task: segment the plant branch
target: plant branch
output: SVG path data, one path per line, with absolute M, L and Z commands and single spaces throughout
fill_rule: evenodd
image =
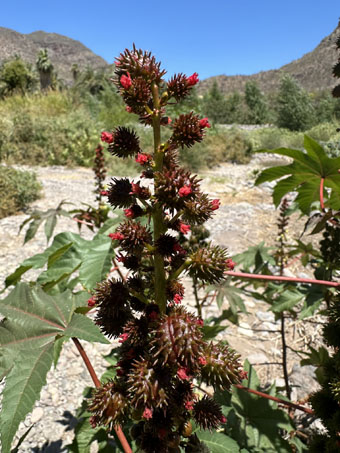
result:
M 325 178 L 321 178 L 320 185 L 320 207 L 323 212 L 324 210 L 324 200 L 323 196 L 324 186 L 324 182 Z
M 246 387 L 240 384 L 234 384 L 234 386 L 249 393 L 252 393 L 256 395 L 276 402 L 286 406 L 289 407 L 314 415 L 314 411 L 312 409 L 290 402 L 292 401 L 287 401 L 280 398 L 275 397 L 259 391 Z
M 266 280 L 273 281 L 283 281 L 295 283 L 300 283 L 315 284 L 333 287 L 340 287 L 340 283 L 321 280 L 310 279 L 290 277 L 280 276 L 266 275 L 246 273 L 240 272 L 230 271 L 226 271 L 225 274 L 232 277 L 250 279 Z
M 88 370 L 94 384 L 96 388 L 101 386 L 100 380 L 99 380 L 87 354 L 78 339 L 73 337 L 72 339 Z M 117 436 L 122 446 L 125 453 L 133 453 L 131 448 L 119 424 L 114 427 Z

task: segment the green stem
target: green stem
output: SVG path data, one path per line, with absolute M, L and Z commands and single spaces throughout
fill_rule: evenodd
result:
M 186 260 L 179 268 L 170 275 L 169 280 L 170 281 L 178 278 L 180 274 L 188 268 L 191 262 L 190 260 Z
M 152 117 L 154 141 L 154 158 L 155 166 L 154 168 L 155 172 L 162 171 L 164 154 L 160 149 L 161 140 L 160 123 L 160 104 L 159 93 L 157 84 L 154 81 L 151 86 L 153 98 L 154 109 Z M 159 306 L 161 313 L 165 313 L 166 309 L 166 282 L 164 262 L 164 257 L 156 252 L 154 257 L 155 269 L 155 278 L 154 282 L 155 292 L 155 303 Z M 166 230 L 164 222 L 162 206 L 156 203 L 152 214 L 154 231 L 154 241 L 156 241 Z M 155 196 L 157 200 L 157 187 L 155 183 Z

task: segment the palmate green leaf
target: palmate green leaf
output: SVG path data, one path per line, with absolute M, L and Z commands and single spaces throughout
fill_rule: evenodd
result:
M 46 375 L 59 352 L 61 338 L 75 337 L 90 341 L 109 343 L 100 330 L 91 320 L 82 315 L 74 313 L 75 309 L 84 304 L 87 296 L 83 294 L 72 295 L 69 291 L 54 297 L 49 296 L 40 288 L 30 288 L 27 284 L 19 283 L 14 289 L 0 304 L 0 313 L 6 318 L 0 323 L 1 364 L 1 373 L 6 376 L 6 384 L 3 392 L 2 409 L 0 417 L 0 429 L 3 453 L 10 452 L 11 442 L 19 424 L 31 409 L 38 398 L 42 387 L 46 380 Z M 54 343 L 57 339 L 57 345 L 55 350 Z
M 295 429 L 286 411 L 278 409 L 277 403 L 234 387 L 231 402 L 232 408 L 227 417 L 231 437 L 237 441 L 239 445 L 252 451 L 262 451 L 276 453 L 285 453 L 291 450 L 289 443 L 280 436 L 279 430 L 283 429 L 289 432 Z M 260 383 L 257 375 L 253 367 L 246 360 L 244 368 L 248 373 L 248 380 L 243 380 L 243 385 L 253 389 L 260 390 Z M 272 386 L 268 393 L 275 396 L 275 386 Z
M 232 256 L 237 265 L 241 265 L 245 271 L 251 271 L 258 273 L 268 265 L 268 264 L 275 265 L 275 260 L 272 255 L 269 254 L 270 247 L 266 247 L 264 241 L 254 246 L 249 247 L 245 252 Z
M 202 431 L 196 431 L 196 435 L 198 436 L 199 440 L 204 442 L 207 446 L 210 449 L 211 453 L 236 453 L 241 451 L 241 449 L 237 442 L 230 437 L 224 434 L 216 432 Z
M 38 284 L 44 287 L 46 293 L 62 282 L 67 282 L 70 277 L 79 269 L 79 279 L 75 283 L 81 282 L 87 289 L 92 289 L 96 283 L 103 280 L 109 272 L 111 265 L 111 260 L 114 254 L 112 247 L 112 241 L 106 236 L 98 235 L 92 240 L 85 240 L 78 234 L 67 232 L 59 234 L 55 237 L 51 246 L 47 248 L 44 252 L 36 255 L 26 260 L 10 275 L 6 278 L 5 283 L 6 287 L 13 285 L 19 282 L 24 273 L 31 269 L 47 269 L 42 271 L 37 280 Z
M 273 192 L 273 199 L 276 206 L 279 204 L 283 196 L 292 191 L 297 191 L 298 195 L 296 202 L 299 208 L 303 213 L 308 214 L 312 207 L 312 203 L 319 200 L 319 191 L 321 178 L 324 178 L 324 186 L 332 189 L 330 197 L 325 199 L 326 205 L 334 209 L 338 209 L 340 202 L 340 177 L 338 170 L 340 167 L 340 158 L 329 158 L 320 144 L 309 137 L 305 135 L 304 142 L 305 152 L 298 150 L 284 148 L 280 148 L 275 150 L 262 150 L 259 152 L 268 152 L 293 158 L 294 162 L 288 165 L 275 167 L 264 170 L 258 177 L 255 183 L 257 185 L 267 181 L 271 181 L 284 178 L 277 182 Z
M 276 313 L 281 313 L 284 311 L 291 310 L 299 303 L 304 299 L 305 295 L 297 289 L 288 289 L 281 292 L 278 296 L 272 303 L 270 310 Z

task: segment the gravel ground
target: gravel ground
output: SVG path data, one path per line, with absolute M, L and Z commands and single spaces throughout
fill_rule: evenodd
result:
M 214 242 L 227 247 L 232 255 L 239 252 L 266 239 L 267 244 L 274 244 L 276 236 L 276 213 L 271 202 L 271 184 L 265 184 L 260 188 L 254 186 L 254 177 L 255 171 L 273 163 L 272 157 L 259 155 L 246 165 L 224 164 L 213 170 L 204 173 L 203 189 L 212 197 L 221 199 L 222 205 L 213 218 L 207 224 Z M 91 380 L 73 344 L 69 341 L 64 348 L 56 369 L 48 373 L 47 382 L 41 393 L 41 399 L 36 404 L 32 412 L 20 426 L 18 433 L 19 438 L 32 423 L 33 428 L 19 450 L 21 452 L 60 452 L 64 446 L 72 440 L 73 432 L 66 429 L 64 413 L 74 414 L 82 399 L 82 393 L 85 386 L 91 385 Z M 256 304 L 251 300 L 247 300 L 246 305 L 252 316 L 244 319 L 239 327 L 232 326 L 224 332 L 232 346 L 240 352 L 243 358 L 248 357 L 253 364 L 280 359 L 280 349 L 279 336 L 269 337 L 256 331 L 264 327 L 278 329 L 273 316 L 264 304 Z M 81 168 L 69 169 L 61 167 L 34 168 L 43 187 L 43 198 L 32 204 L 31 208 L 46 209 L 55 207 L 63 199 L 71 201 L 77 206 L 84 202 L 93 203 L 93 178 L 91 170 Z M 24 231 L 18 235 L 19 226 L 28 215 L 22 214 L 0 219 L 0 283 L 25 259 L 43 250 L 46 246 L 46 241 L 43 231 L 39 231 L 35 238 L 23 247 Z M 106 363 L 101 354 L 108 354 L 111 345 L 83 344 L 99 376 L 103 371 Z M 78 231 L 76 223 L 69 219 L 62 218 L 58 222 L 55 234 L 64 231 Z M 266 382 L 280 375 L 276 367 L 266 367 L 259 370 L 260 377 Z M 300 329 L 306 343 L 314 341 L 310 333 L 305 332 L 303 326 L 296 323 L 293 330 Z M 297 358 L 291 360 L 291 368 L 301 381 L 300 375 L 296 370 Z M 193 299 L 188 282 L 187 303 L 192 305 Z M 308 377 L 312 383 L 313 369 L 302 381 L 305 386 Z M 218 309 L 214 308 L 207 311 L 206 315 L 216 314 Z M 83 230 L 83 237 L 91 238 L 91 232 Z M 32 273 L 28 272 L 24 279 L 32 279 Z

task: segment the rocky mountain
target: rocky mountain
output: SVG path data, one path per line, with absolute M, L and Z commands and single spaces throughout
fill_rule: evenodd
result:
M 0 63 L 9 58 L 18 55 L 30 63 L 34 65 L 40 49 L 47 49 L 49 57 L 57 71 L 59 77 L 68 82 L 72 81 L 71 67 L 75 62 L 81 68 L 89 66 L 95 69 L 104 68 L 109 65 L 103 58 L 95 54 L 80 42 L 59 34 L 41 31 L 37 31 L 29 34 L 23 34 L 7 28 L 0 27 Z
M 314 92 L 320 90 L 330 90 L 336 85 L 336 81 L 332 75 L 332 69 L 338 59 L 338 55 L 335 46 L 335 40 L 340 34 L 340 21 L 338 26 L 331 34 L 324 38 L 314 50 L 306 54 L 300 58 L 275 70 L 262 71 L 252 75 L 241 75 L 229 76 L 223 75 L 211 77 L 204 80 L 199 84 L 198 89 L 199 93 L 202 94 L 210 89 L 215 80 L 223 93 L 229 94 L 235 91 L 244 92 L 246 82 L 251 81 L 256 81 L 263 92 L 267 94 L 276 91 L 279 85 L 280 79 L 282 73 L 289 73 L 297 80 L 303 88 L 310 92 Z

